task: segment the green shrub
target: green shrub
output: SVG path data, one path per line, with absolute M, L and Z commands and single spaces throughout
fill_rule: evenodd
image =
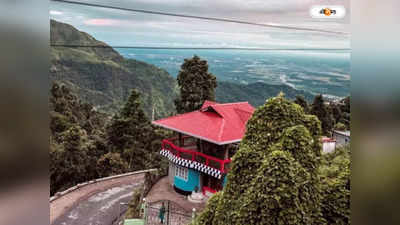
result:
M 341 225 L 350 224 L 351 220 L 350 215 L 351 215 L 350 206 L 350 170 L 351 166 L 350 155 L 350 146 L 346 146 L 342 148 L 338 148 L 332 153 L 324 155 L 323 160 L 323 164 L 320 169 L 320 172 L 322 179 L 323 194 L 322 209 L 323 214 L 329 225 Z
M 211 224 L 215 225 L 238 224 L 326 224 L 321 211 L 322 193 L 318 169 L 320 165 L 321 147 L 319 140 L 321 133 L 321 126 L 316 116 L 306 115 L 300 106 L 284 98 L 283 93 L 278 96 L 267 100 L 265 104 L 257 109 L 247 124 L 247 131 L 232 162 L 232 168 L 228 175 L 226 187 L 205 209 L 206 215 L 201 214 L 196 220 L 196 224 Z

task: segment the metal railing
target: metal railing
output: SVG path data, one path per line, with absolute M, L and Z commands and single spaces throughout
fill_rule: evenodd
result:
M 161 220 L 160 215 L 161 204 L 164 204 L 165 212 L 163 218 L 163 224 L 168 225 L 186 225 L 191 223 L 195 217 L 195 210 L 188 212 L 177 204 L 173 202 L 169 201 L 158 201 L 160 202 L 151 203 L 145 207 L 145 225 L 157 225 L 161 224 Z
M 106 181 L 124 177 L 136 175 L 146 173 L 157 171 L 159 169 L 146 169 L 148 170 L 143 170 L 125 173 L 123 174 L 115 175 L 107 177 L 100 178 L 89 181 L 82 183 L 76 185 L 64 191 L 55 193 L 53 197 L 52 195 L 49 199 L 50 204 L 54 201 L 65 195 L 78 190 L 89 185 L 99 183 Z
M 178 138 L 175 138 L 171 139 L 164 139 L 162 142 L 162 148 L 169 151 L 174 155 L 180 158 L 198 162 L 207 166 L 217 169 L 221 171 L 221 173 L 226 173 L 229 171 L 230 167 L 231 159 L 222 160 L 212 156 L 207 155 L 203 153 L 199 152 L 195 149 L 192 148 L 192 149 L 180 147 L 176 145 L 177 139 Z M 190 139 L 188 137 L 184 137 L 183 146 L 192 146 L 194 145 L 189 145 L 187 141 L 185 145 L 185 140 L 186 140 Z

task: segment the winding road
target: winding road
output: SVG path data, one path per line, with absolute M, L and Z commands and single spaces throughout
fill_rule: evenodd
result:
M 140 187 L 144 183 L 145 172 L 136 172 L 138 173 L 111 178 L 102 179 L 93 183 L 83 185 L 79 185 L 77 189 L 61 195 L 55 199 L 50 201 L 50 225 L 112 225 L 114 221 L 118 218 L 120 212 L 123 212 L 126 208 L 126 206 L 119 204 L 129 202 L 135 189 Z

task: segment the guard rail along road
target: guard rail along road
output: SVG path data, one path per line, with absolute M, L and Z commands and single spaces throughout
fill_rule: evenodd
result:
M 145 179 L 145 174 L 151 172 L 157 171 L 157 169 L 150 169 L 138 171 L 107 177 L 97 179 L 82 183 L 72 187 L 62 192 L 57 192 L 54 196 L 50 197 L 50 225 L 59 217 L 66 213 L 70 209 L 76 205 L 81 201 L 88 198 L 93 195 L 104 190 L 121 185 L 128 182 L 130 183 L 135 182 L 133 183 L 143 184 Z

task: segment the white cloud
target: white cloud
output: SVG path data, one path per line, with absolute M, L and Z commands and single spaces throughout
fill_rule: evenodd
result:
M 118 20 L 108 19 L 104 19 L 101 18 L 97 19 L 91 19 L 84 21 L 84 24 L 88 25 L 99 26 L 112 26 L 117 25 L 121 22 Z
M 63 12 L 60 11 L 50 10 L 50 15 L 63 15 Z

